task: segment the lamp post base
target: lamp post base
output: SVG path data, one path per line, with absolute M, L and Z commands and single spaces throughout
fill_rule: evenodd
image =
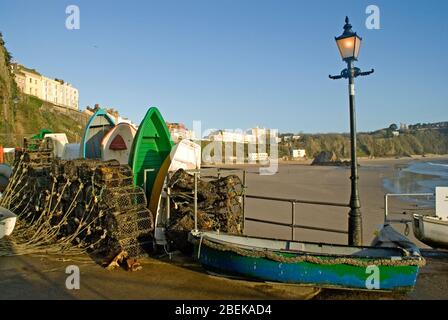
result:
M 352 208 L 349 213 L 349 228 L 348 232 L 349 236 L 348 243 L 351 246 L 362 246 L 362 218 L 361 213 L 359 208 Z

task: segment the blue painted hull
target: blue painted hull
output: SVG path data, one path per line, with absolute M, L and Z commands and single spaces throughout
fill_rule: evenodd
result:
M 412 290 L 416 283 L 420 267 L 416 265 L 381 265 L 377 266 L 379 285 L 372 287 L 372 278 L 373 270 L 366 267 L 373 260 L 366 257 L 350 257 L 367 265 L 365 266 L 358 266 L 350 264 L 327 263 L 323 264 L 318 263 L 304 262 L 281 263 L 267 258 L 253 257 L 238 254 L 232 251 L 219 250 L 208 246 L 198 240 L 195 244 L 195 255 L 203 267 L 220 274 L 240 277 L 253 280 L 315 286 L 325 288 L 335 288 L 365 290 L 392 291 L 402 292 Z M 332 257 L 316 255 L 316 257 L 323 259 L 332 259 Z M 291 253 L 279 253 L 290 257 L 295 255 Z

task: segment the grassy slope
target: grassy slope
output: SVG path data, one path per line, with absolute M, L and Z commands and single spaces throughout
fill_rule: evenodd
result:
M 70 142 L 75 142 L 79 141 L 88 118 L 87 116 L 79 112 L 66 110 L 54 106 L 35 97 L 23 95 L 22 97 L 23 101 L 19 102 L 14 112 L 17 125 L 15 127 L 15 132 L 19 137 L 33 135 L 43 128 L 52 130 L 54 132 L 66 133 L 67 137 Z
M 13 94 L 14 96 L 17 90 L 15 84 L 12 80 L 10 72 L 8 68 L 9 58 L 9 54 L 3 45 L 3 40 L 0 35 L 0 142 L 10 138 L 6 135 L 12 130 L 11 125 L 13 122 L 12 111 L 10 107 L 12 100 Z
M 66 133 L 70 142 L 74 142 L 79 141 L 84 127 L 87 120 L 87 116 L 77 111 L 68 111 L 64 109 L 56 107 L 35 97 L 25 95 L 19 92 L 9 70 L 9 63 L 8 54 L 5 48 L 2 44 L 0 39 L 0 144 L 7 146 L 20 146 L 24 137 L 28 137 L 39 132 L 43 128 L 49 129 L 55 132 L 59 132 Z M 18 98 L 17 104 L 13 103 L 13 98 Z
M 357 152 L 359 156 L 387 157 L 416 155 L 433 154 L 448 154 L 448 130 L 427 129 L 427 130 L 410 131 L 406 133 L 402 133 L 397 137 L 393 137 L 387 132 L 371 134 L 366 133 L 358 134 L 358 148 Z M 314 135 L 303 135 L 301 142 L 294 142 L 292 148 L 305 148 L 308 155 L 314 156 L 321 151 L 333 151 L 340 157 L 348 158 L 350 154 L 350 141 L 348 135 L 338 134 L 318 134 Z M 288 148 L 281 147 L 280 155 L 284 155 L 288 152 Z

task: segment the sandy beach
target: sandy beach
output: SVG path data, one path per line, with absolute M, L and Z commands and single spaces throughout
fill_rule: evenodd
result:
M 171 259 L 146 258 L 141 260 L 143 270 L 136 272 L 127 272 L 123 270 L 108 271 L 97 265 L 87 257 L 38 257 L 34 256 L 0 257 L 0 299 L 188 299 L 391 299 L 448 299 L 448 260 L 428 259 L 428 265 L 421 272 L 414 292 L 404 295 L 396 295 L 334 290 L 317 290 L 313 288 L 230 280 L 208 275 L 190 259 L 177 254 Z M 247 194 L 286 198 L 348 203 L 350 193 L 349 168 L 341 167 L 322 167 L 310 166 L 303 163 L 282 163 L 277 174 L 270 176 L 260 175 L 257 167 L 249 166 L 244 168 L 248 171 L 247 178 Z M 360 191 L 363 219 L 363 240 L 365 245 L 371 244 L 375 231 L 383 224 L 384 196 L 383 179 L 392 174 L 395 166 L 406 164 L 410 159 L 360 160 Z M 306 226 L 315 226 L 346 231 L 348 208 L 343 208 L 297 204 L 295 223 Z M 247 198 L 246 217 L 291 223 L 291 204 Z M 291 239 L 291 229 L 287 227 L 280 227 L 248 221 L 245 226 L 247 235 Z M 323 232 L 303 229 L 296 229 L 294 236 L 296 240 L 339 243 L 343 244 L 347 242 L 347 234 Z M 65 267 L 71 264 L 79 265 L 81 272 L 81 289 L 72 291 L 65 289 Z M 411 204 L 397 201 L 391 204 L 391 211 L 399 213 L 405 211 L 409 214 L 420 209 Z M 409 237 L 423 247 L 413 236 L 411 231 Z M 397 230 L 404 231 L 404 226 L 398 226 Z
M 248 194 L 267 195 L 276 197 L 335 202 L 348 202 L 350 195 L 350 169 L 343 167 L 325 167 L 309 166 L 306 162 L 299 164 L 281 164 L 278 174 L 271 176 L 261 176 L 255 173 L 248 174 Z M 361 159 L 359 171 L 360 178 L 359 182 L 363 221 L 363 245 L 369 245 L 375 236 L 375 231 L 379 229 L 384 220 L 384 194 L 383 179 L 391 176 L 398 167 L 402 167 L 411 161 L 426 161 L 447 159 L 447 157 L 422 158 L 418 157 L 412 159 L 407 158 L 399 159 Z M 405 296 L 394 296 L 349 292 L 343 292 L 335 290 L 324 290 L 315 298 L 330 299 L 398 299 L 448 299 L 448 260 L 427 259 L 429 264 L 421 272 L 415 291 Z M 348 225 L 347 215 L 349 209 L 333 207 L 302 205 L 297 203 L 295 224 L 309 226 L 316 226 L 347 231 Z M 262 219 L 286 222 L 291 222 L 291 205 L 260 200 L 247 199 L 247 216 Z M 253 222 L 246 222 L 246 233 L 250 235 L 276 237 L 291 239 L 291 229 L 287 227 L 279 227 Z M 347 235 L 302 229 L 296 229 L 295 234 L 295 239 L 314 241 L 347 244 Z M 411 218 L 413 213 L 421 212 L 422 208 L 418 207 L 414 204 L 393 199 L 389 204 L 389 212 L 394 214 L 398 218 Z M 415 238 L 411 229 L 408 237 L 422 248 L 429 248 Z M 405 231 L 405 225 L 394 224 L 395 228 L 401 232 Z

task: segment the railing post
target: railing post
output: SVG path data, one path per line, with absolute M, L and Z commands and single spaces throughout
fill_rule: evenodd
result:
M 384 199 L 384 223 L 387 223 L 388 209 L 388 194 L 385 194 Z
M 291 203 L 292 207 L 292 213 L 291 230 L 291 238 L 293 242 L 295 239 L 295 202 L 292 201 Z
M 171 192 L 170 187 L 167 187 L 167 191 L 166 200 L 167 198 L 166 205 L 166 212 L 167 212 L 165 224 L 168 223 L 168 222 L 170 218 L 170 196 Z
M 246 195 L 246 170 L 243 170 L 243 189 L 242 208 L 243 219 L 242 226 L 243 233 L 244 235 L 245 225 L 245 213 Z
M 198 230 L 197 211 L 197 199 L 198 201 L 197 194 L 197 181 L 198 177 L 197 176 L 197 172 L 195 172 L 194 175 L 194 223 L 196 233 Z

